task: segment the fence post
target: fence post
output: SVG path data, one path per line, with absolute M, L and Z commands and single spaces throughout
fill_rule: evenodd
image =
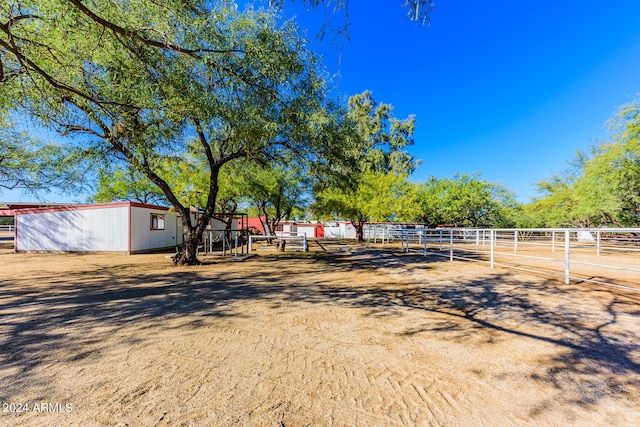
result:
M 495 238 L 495 230 L 491 229 L 493 230 L 490 230 L 490 268 L 494 268 L 494 258 Z
M 411 237 L 410 236 L 410 230 L 406 229 L 404 229 L 403 232 L 403 239 L 405 242 L 405 251 L 408 252 L 409 252 L 409 246 Z
M 476 229 L 476 245 L 475 250 L 478 251 L 479 249 L 479 236 L 480 230 L 478 229 Z
M 308 252 L 307 237 L 306 233 L 304 233 L 303 236 L 303 252 Z
M 405 229 L 402 232 L 402 239 L 404 242 L 404 250 L 405 252 L 409 252 L 409 238 L 410 240 L 409 230 Z
M 601 232 L 599 231 L 597 231 L 597 256 L 600 256 L 600 252 L 601 236 Z
M 235 244 L 235 258 L 239 257 L 238 256 L 238 233 L 236 232 L 234 240 Z
M 439 245 L 440 245 L 439 250 L 442 251 L 443 234 L 443 230 L 439 230 L 439 242 L 440 240 Z
M 514 235 L 514 252 L 517 252 L 518 242 L 518 230 L 515 230 Z
M 207 234 L 208 234 L 208 243 L 209 247 L 208 248 L 208 252 L 211 253 L 213 252 L 214 234 L 213 230 L 209 230 Z
M 226 234 L 227 233 L 223 232 L 222 247 L 223 245 L 223 256 L 227 257 L 226 256 Z
M 570 233 L 568 229 L 566 229 L 564 235 L 565 233 L 565 250 L 564 261 L 565 265 L 564 270 L 564 283 L 568 285 L 570 281 L 569 277 L 570 273 L 570 242 L 569 237 L 570 239 Z
M 552 231 L 552 251 L 554 254 L 555 250 L 555 231 Z
M 450 261 L 453 261 L 453 229 L 450 229 Z
M 252 247 L 253 235 L 249 235 L 248 238 L 249 236 L 248 243 L 248 253 L 252 251 Z
M 423 229 L 422 232 L 423 235 L 424 233 L 423 240 L 423 246 L 424 244 L 423 254 L 426 258 L 427 254 L 427 229 Z

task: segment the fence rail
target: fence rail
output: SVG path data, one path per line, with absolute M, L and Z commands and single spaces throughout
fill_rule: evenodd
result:
M 379 242 L 384 244 L 394 240 L 401 240 L 402 238 L 405 225 L 401 224 L 382 224 L 368 223 L 363 225 L 363 238 L 370 242 L 377 243 Z
M 15 226 L 13 225 L 0 225 L 0 232 L 15 232 Z
M 425 256 L 429 255 L 444 256 L 450 260 L 459 259 L 488 263 L 491 267 L 500 266 L 561 277 L 567 285 L 572 281 L 585 281 L 640 291 L 640 228 L 612 229 L 459 229 L 414 229 L 404 228 L 402 232 L 402 247 L 405 252 L 420 252 Z
M 251 252 L 253 248 L 253 242 L 257 240 L 267 240 L 271 239 L 276 240 L 281 240 L 298 241 L 302 243 L 302 251 L 307 253 L 308 249 L 307 235 L 303 233 L 299 236 L 295 236 L 287 235 L 289 236 L 278 235 L 274 236 L 260 235 L 253 235 L 249 236 L 248 252 Z

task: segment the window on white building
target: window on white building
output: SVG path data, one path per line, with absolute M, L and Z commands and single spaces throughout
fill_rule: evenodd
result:
M 153 214 L 152 212 L 151 217 L 151 230 L 164 230 L 165 228 L 165 215 L 163 214 Z

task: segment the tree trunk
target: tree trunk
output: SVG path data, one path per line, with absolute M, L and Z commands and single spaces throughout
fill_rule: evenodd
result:
M 185 224 L 183 227 L 183 245 L 182 250 L 177 253 L 173 259 L 173 263 L 175 266 L 190 265 L 197 265 L 201 264 L 197 257 L 197 249 L 200 238 L 200 234 L 196 232 L 196 229 Z
M 352 222 L 352 224 L 356 229 L 357 237 L 359 242 L 364 242 L 364 231 L 363 233 L 364 227 L 364 223 L 365 222 L 362 221 L 358 222 Z

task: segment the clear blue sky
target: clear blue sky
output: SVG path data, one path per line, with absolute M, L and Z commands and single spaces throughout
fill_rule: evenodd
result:
M 618 0 L 606 3 L 592 0 L 566 0 L 550 2 L 436 0 L 430 26 L 421 26 L 404 19 L 406 11 L 401 0 L 349 1 L 350 41 L 344 45 L 337 84 L 341 94 L 350 95 L 370 88 L 376 100 L 393 104 L 398 118 L 413 113 L 417 118 L 415 146 L 410 150 L 424 162 L 412 179 L 419 181 L 431 176 L 450 177 L 455 173 L 472 173 L 478 171 L 488 180 L 498 182 L 514 191 L 523 203 L 536 194 L 534 183 L 563 170 L 578 149 L 585 149 L 594 140 L 607 138 L 606 122 L 620 105 L 631 101 L 640 91 L 640 0 Z M 319 47 L 326 55 L 325 64 L 335 74 L 338 52 L 326 38 Z M 321 10 L 313 15 L 297 12 L 300 24 L 311 27 L 324 16 Z
M 412 153 L 424 162 L 412 179 L 419 181 L 431 176 L 450 177 L 455 173 L 481 172 L 484 178 L 502 184 L 515 192 L 520 201 L 527 202 L 535 193 L 534 183 L 563 170 L 578 149 L 585 149 L 594 140 L 607 138 L 606 122 L 621 104 L 631 101 L 640 91 L 640 0 L 617 0 L 606 4 L 592 0 L 567 0 L 548 2 L 436 0 L 430 26 L 422 26 L 406 20 L 402 0 L 378 0 L 374 1 L 351 1 L 349 5 L 350 38 L 341 50 L 331 46 L 331 34 L 314 47 L 325 56 L 325 64 L 331 74 L 340 73 L 333 83 L 344 97 L 370 89 L 377 100 L 394 105 L 397 118 L 416 114 L 417 125 Z M 296 14 L 301 26 L 308 28 L 308 37 L 314 39 L 324 15 L 322 10 L 307 12 L 299 0 L 295 3 L 286 2 L 286 15 Z M 34 200 L 17 193 L 5 192 L 0 201 Z M 51 194 L 44 197 L 50 201 L 77 201 L 87 197 L 71 198 Z M 339 24 L 342 17 L 336 16 L 333 23 Z M 342 58 L 339 69 L 337 64 L 340 51 Z

